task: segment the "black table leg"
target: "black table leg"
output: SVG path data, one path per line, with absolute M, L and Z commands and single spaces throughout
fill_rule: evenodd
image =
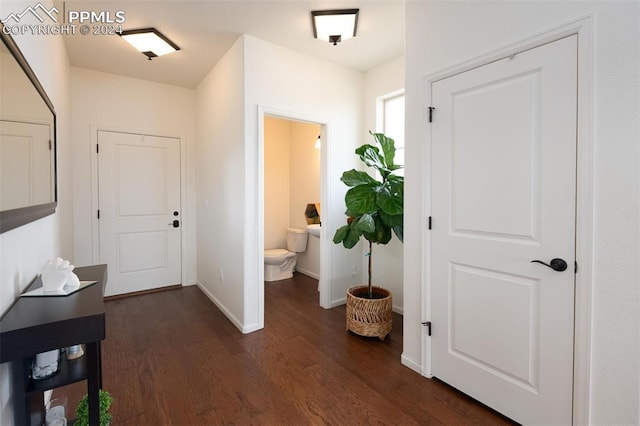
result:
M 101 385 L 100 347 L 100 343 L 98 340 L 97 342 L 86 343 L 87 354 L 87 375 L 88 397 L 89 425 L 94 426 L 99 426 L 99 392 Z
M 26 390 L 30 379 L 29 378 L 31 363 L 31 358 L 22 358 L 14 360 L 10 364 L 13 390 L 13 398 L 17 398 L 14 404 L 14 420 L 16 425 L 31 425 L 31 410 L 32 400 L 31 396 L 26 394 Z M 41 407 L 35 415 L 34 420 L 41 417 L 44 424 L 44 407 Z M 40 404 L 44 406 L 43 399 Z

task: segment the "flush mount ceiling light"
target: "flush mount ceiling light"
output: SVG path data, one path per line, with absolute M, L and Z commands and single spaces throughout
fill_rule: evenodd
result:
M 359 9 L 344 9 L 340 10 L 311 11 L 312 18 L 314 37 L 321 40 L 327 41 L 335 45 L 340 42 L 356 36 L 357 25 Z
M 142 53 L 150 59 L 180 50 L 178 46 L 157 30 L 154 28 L 146 28 L 142 29 L 130 30 L 120 32 L 120 36 Z

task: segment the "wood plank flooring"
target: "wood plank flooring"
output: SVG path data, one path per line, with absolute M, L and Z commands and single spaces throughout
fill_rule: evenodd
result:
M 107 337 L 103 344 L 103 386 L 115 397 L 111 411 L 114 417 L 113 425 L 352 425 L 369 424 L 392 425 L 425 425 L 512 424 L 509 420 L 437 380 L 429 380 L 401 365 L 402 339 L 402 316 L 394 314 L 393 331 L 383 343 L 376 338 L 362 338 L 345 331 L 345 306 L 324 310 L 318 306 L 317 281 L 297 273 L 293 279 L 265 284 L 265 329 L 246 335 L 241 334 L 196 286 L 106 302 L 107 322 Z M 71 410 L 86 391 L 84 382 L 56 390 L 54 396 L 68 396 Z

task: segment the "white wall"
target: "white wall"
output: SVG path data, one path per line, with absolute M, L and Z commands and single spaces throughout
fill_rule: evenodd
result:
M 344 221 L 344 186 L 339 180 L 342 172 L 356 166 L 353 150 L 359 144 L 362 126 L 362 74 L 245 35 L 240 38 L 196 89 L 197 132 L 198 242 L 198 280 L 201 287 L 236 326 L 245 333 L 263 328 L 263 282 L 259 278 L 263 269 L 262 205 L 260 179 L 263 170 L 260 121 L 258 111 L 261 107 L 285 116 L 326 124 L 327 140 L 323 150 L 331 167 L 326 177 L 328 200 L 322 206 L 323 226 L 326 238 L 332 238 L 334 232 Z M 329 280 L 328 304 L 343 304 L 347 288 L 360 280 L 360 253 L 356 250 L 347 251 L 340 246 L 331 245 L 328 251 L 332 267 Z
M 97 240 L 92 238 L 92 232 L 97 235 L 96 213 L 92 205 L 92 187 L 96 187 L 96 179 L 92 164 L 95 160 L 96 129 L 125 131 L 182 138 L 182 173 L 184 180 L 182 198 L 184 202 L 181 210 L 183 238 L 183 285 L 194 284 L 196 279 L 195 166 L 195 90 L 188 89 L 80 68 L 72 67 L 71 72 L 72 132 L 73 155 L 74 233 L 75 262 L 78 266 L 98 263 Z
M 335 230 L 345 222 L 344 209 L 345 187 L 339 179 L 343 171 L 355 167 L 355 157 L 352 153 L 361 140 L 362 118 L 362 74 L 249 36 L 243 36 L 245 43 L 245 72 L 246 92 L 244 109 L 245 113 L 245 188 L 246 212 L 256 212 L 260 209 L 258 179 L 260 146 L 258 106 L 308 118 L 308 122 L 327 123 L 327 139 L 323 150 L 328 166 L 326 185 L 322 190 L 329 194 L 328 199 L 321 206 L 324 238 L 331 239 Z M 262 325 L 262 306 L 259 277 L 259 268 L 263 268 L 260 258 L 258 239 L 259 225 L 254 214 L 247 214 L 245 226 L 245 266 L 247 273 L 245 280 L 245 321 L 249 324 Z M 331 245 L 328 253 L 331 264 L 331 277 L 320 277 L 330 281 L 330 295 L 323 295 L 331 305 L 344 303 L 347 288 L 360 280 L 360 250 L 345 250 L 342 246 Z M 354 270 L 356 278 L 351 277 Z
M 57 117 L 58 206 L 55 214 L 7 232 L 0 234 L 0 317 L 4 314 L 16 298 L 39 272 L 46 261 L 54 256 L 61 256 L 69 259 L 73 258 L 72 217 L 71 164 L 69 78 L 69 62 L 66 50 L 61 37 L 24 36 L 13 37 L 22 51 L 54 105 Z M 0 424 L 13 424 L 13 396 L 11 392 L 9 364 L 1 364 L 0 369 Z M 9 13 L 22 11 L 30 2 L 13 2 L 0 5 L 0 16 L 5 16 Z
M 286 248 L 286 230 L 290 226 L 290 204 L 291 200 L 290 181 L 290 148 L 291 144 L 290 137 L 290 121 L 272 117 L 265 117 L 264 128 L 264 249 Z
M 291 195 L 290 212 L 290 227 L 305 228 L 307 224 L 305 213 L 307 204 L 313 204 L 320 203 L 321 194 L 320 189 L 321 177 L 320 150 L 314 147 L 321 130 L 318 124 L 290 121 L 290 191 Z
M 307 204 L 315 204 L 320 203 L 321 194 L 320 190 L 321 178 L 320 150 L 315 148 L 316 140 L 322 130 L 318 124 L 290 121 L 290 190 L 291 198 L 289 215 L 290 219 L 290 226 L 304 229 L 307 225 L 305 214 Z M 297 254 L 296 270 L 317 279 L 320 273 L 319 239 L 308 235 L 307 250 Z
M 247 208 L 245 204 L 244 121 L 244 41 L 241 37 L 196 88 L 197 180 L 197 278 L 200 287 L 239 329 L 245 330 L 245 321 L 243 300 L 245 275 L 244 270 L 244 225 Z
M 425 76 L 494 51 L 589 15 L 593 22 L 593 91 L 595 162 L 594 191 L 593 264 L 580 265 L 593 279 L 590 353 L 591 365 L 591 381 L 589 410 L 590 424 L 640 424 L 640 384 L 639 273 L 640 245 L 639 194 L 639 125 L 640 3 L 633 1 L 605 2 L 567 1 L 543 2 L 433 1 L 429 2 L 407 2 L 407 73 L 406 96 L 407 107 L 405 229 L 419 229 L 424 226 L 424 206 L 429 202 L 424 197 L 428 161 L 425 143 L 426 126 L 424 116 L 426 101 L 423 80 Z M 427 273 L 421 267 L 428 255 L 422 245 L 421 232 L 405 232 L 405 263 L 404 360 L 422 369 L 421 320 L 422 287 Z
M 381 131 L 376 119 L 377 113 L 377 101 L 379 97 L 403 89 L 405 85 L 405 57 L 401 56 L 385 63 L 367 72 L 364 79 L 364 136 L 363 143 L 373 143 L 373 138 L 368 131 Z M 373 245 L 372 277 L 373 284 L 387 288 L 393 293 L 393 308 L 395 312 L 403 313 L 404 298 L 403 293 L 403 245 L 394 234 L 391 241 L 386 245 Z M 371 169 L 365 167 L 364 170 L 373 173 Z M 362 249 L 368 253 L 368 245 Z M 363 261 L 363 271 L 365 267 L 366 257 Z

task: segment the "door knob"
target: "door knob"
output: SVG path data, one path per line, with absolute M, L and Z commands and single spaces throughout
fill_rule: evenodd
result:
M 539 260 L 533 260 L 529 263 L 539 263 L 544 265 L 554 270 L 559 272 L 563 271 L 567 269 L 567 262 L 562 259 L 559 258 L 555 258 L 551 260 L 549 264 Z
M 169 225 L 174 227 L 175 228 L 179 227 L 180 225 L 180 224 L 179 220 L 174 220 L 167 225 Z

